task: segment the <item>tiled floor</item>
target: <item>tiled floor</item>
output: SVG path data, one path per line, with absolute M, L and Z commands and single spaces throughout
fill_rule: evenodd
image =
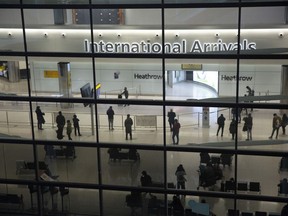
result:
M 99 105 L 97 108 L 99 112 L 100 126 L 99 131 L 99 142 L 157 145 L 163 145 L 164 134 L 162 128 L 163 117 L 161 108 L 148 106 L 114 106 L 115 114 L 115 131 L 109 131 L 107 127 L 106 110 L 110 105 Z M 184 148 L 188 146 L 209 146 L 225 148 L 235 148 L 229 133 L 230 113 L 229 109 L 223 108 L 210 108 L 210 127 L 202 127 L 202 107 L 173 107 L 182 126 L 180 133 L 180 145 Z M 153 180 L 160 182 L 164 180 L 163 153 L 158 151 L 139 150 L 141 161 L 135 163 L 130 161 L 112 162 L 108 159 L 107 148 L 101 151 L 102 184 L 139 186 L 141 171 L 145 170 L 151 175 Z M 49 166 L 54 176 L 59 174 L 59 181 L 94 183 L 98 183 L 97 153 L 96 148 L 76 147 L 77 158 L 73 161 L 64 159 L 50 159 L 46 157 L 43 146 L 39 146 L 37 150 L 39 160 L 44 160 Z M 239 180 L 248 181 L 257 181 L 261 183 L 261 195 L 277 196 L 277 185 L 282 178 L 288 177 L 288 173 L 278 172 L 280 157 L 246 156 L 239 155 L 237 174 Z M 243 123 L 238 125 L 238 140 L 240 149 L 271 150 L 287 151 L 287 137 L 280 132 L 279 139 L 268 140 L 272 127 L 272 114 L 280 110 L 273 110 L 255 109 L 252 115 L 254 119 L 253 132 L 253 141 L 245 141 L 246 133 L 242 131 Z M 9 102 L 2 102 L 0 110 L 3 114 L 0 120 L 0 133 L 12 136 L 18 136 L 31 139 L 31 130 L 29 123 L 28 106 L 19 103 L 13 105 Z M 31 146 L 20 144 L 0 144 L 0 174 L 1 178 L 17 179 L 34 178 L 30 175 L 16 175 L 16 160 L 32 161 L 33 155 L 33 150 Z M 176 183 L 175 172 L 177 166 L 182 163 L 187 173 L 186 189 L 196 191 L 199 180 L 198 170 L 199 166 L 199 153 L 187 152 L 167 152 L 167 181 Z M 99 214 L 98 199 L 98 191 L 90 189 L 70 189 L 70 195 L 64 198 L 64 208 L 78 214 L 86 214 L 95 215 Z M 130 210 L 125 203 L 126 192 L 109 191 L 105 190 L 103 194 L 105 215 L 130 215 Z M 158 120 L 157 127 L 146 128 L 138 127 L 133 132 L 133 140 L 126 141 L 122 124 L 128 112 L 131 116 L 144 115 L 156 115 Z M 81 132 L 83 136 L 79 137 L 72 136 L 73 142 L 82 141 L 96 141 L 96 136 L 91 133 L 90 110 L 79 104 L 72 109 L 61 111 L 75 113 L 80 117 Z M 44 104 L 38 104 L 46 114 L 45 117 L 47 121 L 42 132 L 35 129 L 36 139 L 56 140 L 55 130 L 52 126 L 53 113 L 57 113 L 61 107 L 49 103 Z M 270 212 L 279 212 L 283 204 L 270 202 L 246 201 L 238 201 L 238 208 L 243 211 L 254 211 L 258 210 Z M 227 209 L 233 208 L 233 199 L 204 197 L 212 210 L 218 216 L 225 215 Z M 27 187 L 10 185 L 1 185 L 0 192 L 23 194 L 26 209 L 30 207 L 30 195 Z M 217 124 L 217 116 L 221 112 L 226 118 L 224 137 L 216 136 Z M 188 99 L 200 88 L 192 88 L 190 82 L 178 87 L 179 92 L 184 91 L 189 85 L 190 91 L 186 91 L 185 95 L 174 95 L 178 99 Z M 225 179 L 234 177 L 235 170 L 235 157 L 232 166 L 223 168 Z M 190 198 L 199 202 L 203 197 L 193 196 L 187 196 L 182 201 L 187 205 Z M 48 209 L 52 208 L 50 195 L 46 194 L 44 198 L 45 204 Z M 203 97 L 215 97 L 215 93 L 203 88 Z M 172 145 L 171 133 L 167 128 L 166 133 L 167 144 Z M 61 198 L 59 194 L 55 199 L 57 203 L 57 208 L 61 210 Z M 146 209 L 142 211 L 137 210 L 138 215 L 147 215 Z M 214 189 L 219 191 L 220 183 L 219 181 Z M 9 126 L 4 122 L 9 119 Z M 175 85 L 173 91 L 177 90 Z M 164 116 L 164 121 L 168 120 Z M 146 195 L 146 200 L 150 197 Z

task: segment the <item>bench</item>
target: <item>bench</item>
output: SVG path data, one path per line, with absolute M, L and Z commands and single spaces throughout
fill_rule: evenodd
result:
M 15 194 L 0 194 L 0 204 L 6 205 L 9 204 L 8 208 L 10 209 L 12 207 L 9 205 L 18 205 L 18 208 L 23 207 L 23 195 L 19 196 Z

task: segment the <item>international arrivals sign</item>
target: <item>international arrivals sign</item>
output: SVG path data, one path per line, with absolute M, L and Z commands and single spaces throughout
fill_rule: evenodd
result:
M 238 43 L 233 42 L 225 43 L 222 39 L 218 39 L 217 42 L 202 42 L 197 39 L 193 41 L 188 43 L 186 39 L 182 39 L 181 41 L 172 43 L 166 42 L 164 45 L 164 50 L 166 54 L 175 54 L 198 53 L 216 52 L 223 51 L 225 52 L 230 51 L 234 51 L 238 49 Z M 148 42 L 143 40 L 139 42 L 106 42 L 102 40 L 93 43 L 94 53 L 137 53 L 158 54 L 162 53 L 162 44 L 158 42 Z M 240 50 L 256 50 L 256 42 L 249 42 L 248 39 L 244 39 L 239 43 Z M 84 51 L 88 53 L 92 52 L 92 42 L 85 38 L 84 43 Z

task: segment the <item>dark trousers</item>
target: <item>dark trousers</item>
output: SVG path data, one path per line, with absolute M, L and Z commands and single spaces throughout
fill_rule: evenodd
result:
M 78 126 L 75 127 L 74 125 L 74 130 L 75 136 L 77 136 L 77 132 L 78 132 L 78 136 L 81 136 L 80 131 L 80 127 Z
M 126 131 L 126 140 L 128 140 L 128 133 L 130 137 L 131 140 L 132 138 L 132 131 Z
M 280 127 L 273 127 L 272 133 L 270 137 L 272 138 L 274 134 L 275 130 L 276 132 L 276 138 L 278 138 L 279 128 Z
M 173 132 L 172 136 L 173 144 L 178 144 L 179 142 L 179 132 Z M 177 142 L 175 142 L 175 136 L 177 138 Z
M 224 125 L 219 125 L 218 128 L 217 133 L 217 137 L 221 128 L 221 136 L 223 136 Z
M 111 119 L 112 118 L 109 119 L 108 117 L 108 120 L 109 130 L 113 130 L 114 129 L 113 126 L 113 118 Z
M 177 189 L 185 189 L 185 182 L 177 182 Z
M 42 123 L 38 121 L 37 125 L 38 129 L 42 129 Z

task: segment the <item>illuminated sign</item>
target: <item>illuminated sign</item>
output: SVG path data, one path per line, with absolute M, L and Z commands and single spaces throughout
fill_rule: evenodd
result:
M 181 64 L 181 69 L 184 70 L 202 70 L 202 64 Z
M 52 70 L 44 70 L 44 78 L 58 78 L 59 76 L 58 71 Z
M 248 39 L 243 39 L 240 44 L 234 42 L 226 43 L 221 39 L 218 39 L 216 43 L 204 42 L 203 43 L 199 40 L 192 41 L 191 47 L 188 47 L 186 38 L 178 42 L 170 43 L 166 42 L 164 45 L 164 49 L 165 53 L 170 54 L 200 53 L 203 53 L 219 51 L 233 51 L 237 50 L 239 45 L 241 50 L 256 50 L 256 42 L 249 42 Z M 147 42 L 143 40 L 139 42 L 104 42 L 102 39 L 98 42 L 93 42 L 93 48 L 95 53 L 150 53 L 159 54 L 163 52 L 161 43 L 156 42 L 152 43 L 151 42 Z M 84 51 L 88 53 L 92 52 L 92 42 L 85 38 L 84 43 Z

